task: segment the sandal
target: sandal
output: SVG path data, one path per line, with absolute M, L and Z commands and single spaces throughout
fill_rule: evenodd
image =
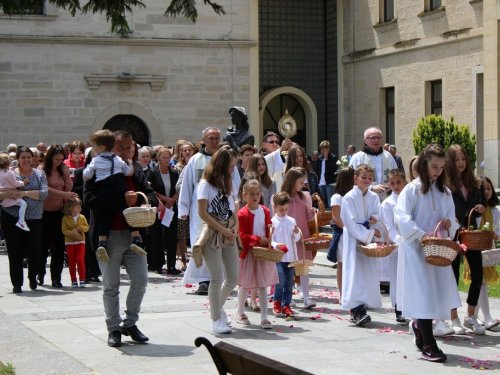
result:
M 258 305 L 256 301 L 251 301 L 250 304 L 250 308 L 254 311 L 261 311 L 261 309 L 259 305 Z
M 250 306 L 249 305 L 248 299 L 245 299 L 245 301 L 244 306 L 246 307 Z
M 249 325 L 250 323 L 249 319 L 248 318 L 245 314 L 241 314 L 243 315 L 239 315 L 237 321 L 240 324 L 245 325 Z
M 264 329 L 272 329 L 272 325 L 270 321 L 266 319 L 267 320 L 262 320 L 261 323 L 261 327 Z

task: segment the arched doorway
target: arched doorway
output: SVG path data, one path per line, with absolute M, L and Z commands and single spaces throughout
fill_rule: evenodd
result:
M 284 95 L 288 96 L 296 100 L 301 106 L 304 116 L 304 139 L 299 139 L 299 136 L 294 136 L 292 140 L 302 145 L 305 144 L 306 150 L 309 154 L 318 148 L 317 119 L 317 112 L 316 107 L 312 99 L 303 91 L 297 88 L 289 86 L 284 86 L 269 90 L 262 94 L 260 97 L 261 108 L 259 112 L 259 124 L 260 128 L 259 135 L 263 133 L 264 129 L 271 128 L 275 133 L 277 130 L 277 122 L 269 124 L 264 120 L 267 112 L 266 109 L 271 102 L 277 97 Z M 292 107 L 289 107 L 289 114 Z M 287 101 L 289 99 L 283 99 Z
M 133 115 L 116 115 L 107 121 L 103 128 L 109 130 L 113 132 L 118 130 L 122 130 L 126 131 L 131 134 L 133 139 L 141 146 L 150 146 L 150 133 L 148 128 L 146 124 L 139 118 Z
M 284 115 L 286 110 L 295 120 L 297 124 L 297 134 L 294 138 L 294 141 L 304 147 L 306 147 L 306 120 L 304 110 L 299 101 L 294 97 L 288 94 L 281 94 L 270 100 L 265 109 L 264 116 L 263 136 L 270 131 L 277 133 L 277 126 L 280 118 Z

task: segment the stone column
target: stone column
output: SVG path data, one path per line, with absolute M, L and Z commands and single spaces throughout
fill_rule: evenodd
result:
M 485 167 L 484 174 L 491 179 L 496 189 L 500 184 L 500 172 L 499 174 L 500 163 L 499 116 L 500 102 L 499 89 L 500 89 L 498 77 L 500 58 L 499 19 L 499 9 L 496 0 L 484 0 L 483 5 L 483 49 L 484 71 L 484 151 Z

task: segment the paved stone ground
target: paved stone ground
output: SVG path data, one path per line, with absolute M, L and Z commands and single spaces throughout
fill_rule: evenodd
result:
M 438 339 L 438 343 L 448 356 L 448 363 L 434 364 L 421 360 L 406 327 L 396 326 L 388 295 L 383 295 L 384 307 L 370 311 L 373 321 L 364 328 L 357 327 L 346 320 L 347 314 L 338 303 L 335 272 L 325 258 L 326 254 L 320 252 L 316 260 L 317 265 L 311 269 L 311 290 L 319 306 L 312 311 L 295 308 L 301 320 L 289 321 L 269 315 L 274 327 L 268 332 L 259 327 L 260 313 L 246 312 L 252 324 L 245 327 L 235 324 L 232 335 L 212 335 L 208 307 L 208 297 L 194 294 L 194 289 L 180 284 L 181 279 L 150 273 L 150 281 L 143 305 L 139 327 L 151 340 L 146 344 L 136 344 L 124 337 L 124 345 L 117 349 L 106 346 L 107 334 L 103 317 L 100 285 L 94 284 L 85 289 L 71 289 L 67 268 L 63 273 L 63 290 L 44 286 L 35 291 L 29 290 L 26 280 L 23 294 L 13 295 L 8 272 L 8 263 L 5 249 L 0 248 L 0 362 L 14 364 L 17 375 L 30 374 L 135 374 L 217 374 L 207 350 L 194 347 L 194 338 L 205 336 L 213 343 L 223 340 L 316 374 L 423 374 L 427 373 L 454 374 L 471 371 L 477 363 L 467 363 L 465 357 L 492 363 L 479 362 L 479 366 L 495 371 L 500 371 L 500 328 L 483 336 L 469 335 Z M 226 311 L 234 317 L 236 310 L 236 291 L 227 303 Z M 129 279 L 123 269 L 122 276 L 122 298 L 129 288 Z M 500 318 L 500 300 L 491 299 L 493 315 Z M 462 318 L 466 310 L 462 307 L 459 312 Z

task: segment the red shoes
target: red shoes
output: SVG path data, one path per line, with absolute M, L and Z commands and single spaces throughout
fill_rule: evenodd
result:
M 286 305 L 284 306 L 283 307 L 281 313 L 285 315 L 287 317 L 295 315 L 293 314 L 295 313 L 291 310 L 290 306 Z

